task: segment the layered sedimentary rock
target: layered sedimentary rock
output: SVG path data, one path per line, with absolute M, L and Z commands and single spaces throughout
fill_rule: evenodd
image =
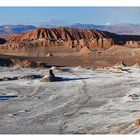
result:
M 18 55 L 27 56 L 44 57 L 48 57 L 48 53 L 52 55 L 53 55 L 54 52 L 59 52 L 73 53 L 78 52 L 84 47 L 86 47 L 92 50 L 93 49 L 107 49 L 111 47 L 114 43 L 114 38 L 112 37 L 116 35 L 108 32 L 107 32 L 95 30 L 90 30 L 86 29 L 82 30 L 69 28 L 50 28 L 52 29 L 44 28 L 38 28 L 40 29 L 32 30 L 31 32 L 24 34 L 14 34 L 7 39 L 9 41 L 4 44 L 0 46 L 0 52 L 6 54 Z
M 17 55 L 26 56 L 39 57 L 44 56 L 48 56 L 48 51 L 47 53 L 46 47 L 38 47 L 38 42 L 36 41 L 35 43 L 28 41 L 17 41 L 19 42 L 13 41 L 9 41 L 11 42 L 6 42 L 6 43 L 0 46 L 0 53 L 3 54 L 7 54 L 14 55 L 19 56 Z
M 126 44 L 126 46 L 135 48 L 139 48 L 140 46 L 140 41 L 127 41 Z
M 8 41 L 4 44 L 0 46 L 0 52 L 3 53 L 16 55 L 29 56 L 42 57 L 46 57 L 50 56 L 48 54 L 54 55 L 54 53 L 59 52 L 64 52 L 71 53 L 69 52 L 75 53 L 79 52 L 82 48 L 86 47 L 92 51 L 93 50 L 98 50 L 102 49 L 105 50 L 111 48 L 115 43 L 115 45 L 119 45 L 132 46 L 137 47 L 139 46 L 140 36 L 119 35 L 112 33 L 111 33 L 104 31 L 86 29 L 82 29 L 66 28 L 63 27 L 59 28 L 41 28 L 33 30 L 32 31 L 25 34 L 14 34 L 7 39 Z
M 40 28 L 36 30 L 35 30 L 23 35 L 15 35 L 15 34 L 9 37 L 8 41 L 11 42 L 11 41 L 18 42 L 23 41 L 27 41 L 31 42 L 34 46 L 34 47 L 38 46 L 39 47 L 43 46 L 46 47 L 67 47 L 71 48 L 78 47 L 82 47 L 86 46 L 91 48 L 94 47 L 106 47 L 108 48 L 113 45 L 112 33 L 111 35 L 111 33 L 94 30 L 82 30 L 67 28 L 53 28 L 49 29 L 45 28 Z

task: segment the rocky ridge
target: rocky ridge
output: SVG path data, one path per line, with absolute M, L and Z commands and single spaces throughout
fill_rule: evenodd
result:
M 44 28 L 39 28 L 28 33 L 21 35 L 23 34 L 15 34 L 9 37 L 8 40 L 9 42 L 13 41 L 16 42 L 25 41 L 29 41 L 33 43 L 33 44 L 38 43 L 39 43 L 38 46 L 53 47 L 60 47 L 60 46 L 73 48 L 76 47 L 80 47 L 87 46 L 91 48 L 94 47 L 108 47 L 112 46 L 113 42 L 112 38 L 112 34 L 108 32 L 104 32 L 96 30 L 90 30 L 86 29 L 82 30 L 69 28 L 50 28 L 52 29 Z

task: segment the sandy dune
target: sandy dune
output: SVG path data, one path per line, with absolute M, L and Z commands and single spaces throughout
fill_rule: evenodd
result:
M 136 133 L 140 133 L 140 128 L 138 128 L 134 125 L 134 121 L 140 118 L 140 102 L 139 98 L 140 94 L 140 80 L 140 69 L 135 67 L 125 67 L 121 70 L 122 69 L 116 70 L 115 68 L 97 69 L 96 70 L 78 67 L 74 68 L 65 68 L 62 70 L 54 70 L 56 76 L 62 77 L 65 79 L 60 82 L 52 82 L 44 83 L 40 82 L 40 79 L 32 80 L 21 79 L 13 81 L 4 81 L 0 82 L 0 133 L 17 134 L 67 134 L 76 133 L 101 134 Z M 38 69 L 22 68 L 14 68 L 0 67 L 0 78 L 7 76 L 16 76 L 26 74 L 38 74 L 45 75 L 49 69 L 37 68 Z M 132 94 L 136 94 L 138 98 L 134 99 L 128 100 L 129 95 L 134 95 Z M 11 98 L 3 100 L 2 97 L 15 96 L 15 97 Z

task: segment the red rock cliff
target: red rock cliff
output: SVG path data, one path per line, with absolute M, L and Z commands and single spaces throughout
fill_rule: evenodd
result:
M 84 29 L 82 30 L 70 28 L 50 28 L 52 29 L 44 28 L 40 28 L 23 35 L 13 35 L 8 38 L 8 41 L 20 42 L 21 41 L 31 41 L 35 44 L 37 42 L 39 43 L 38 46 L 51 47 L 60 47 L 58 46 L 65 47 L 71 47 L 69 48 L 76 47 L 82 47 L 86 46 L 90 48 L 99 48 L 97 47 L 106 48 L 110 48 L 113 44 L 112 34 L 108 32 L 105 32 L 96 30 L 92 30 Z

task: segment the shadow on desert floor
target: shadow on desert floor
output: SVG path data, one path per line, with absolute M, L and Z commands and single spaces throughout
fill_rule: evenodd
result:
M 10 96 L 6 95 L 4 96 L 5 95 L 1 96 L 0 95 L 0 100 L 8 100 L 9 99 L 19 97 L 15 95 L 8 95 Z
M 58 82 L 69 81 L 74 81 L 83 80 L 92 79 L 88 77 L 82 78 L 83 77 L 75 78 L 69 78 L 57 77 L 57 80 L 54 82 Z

